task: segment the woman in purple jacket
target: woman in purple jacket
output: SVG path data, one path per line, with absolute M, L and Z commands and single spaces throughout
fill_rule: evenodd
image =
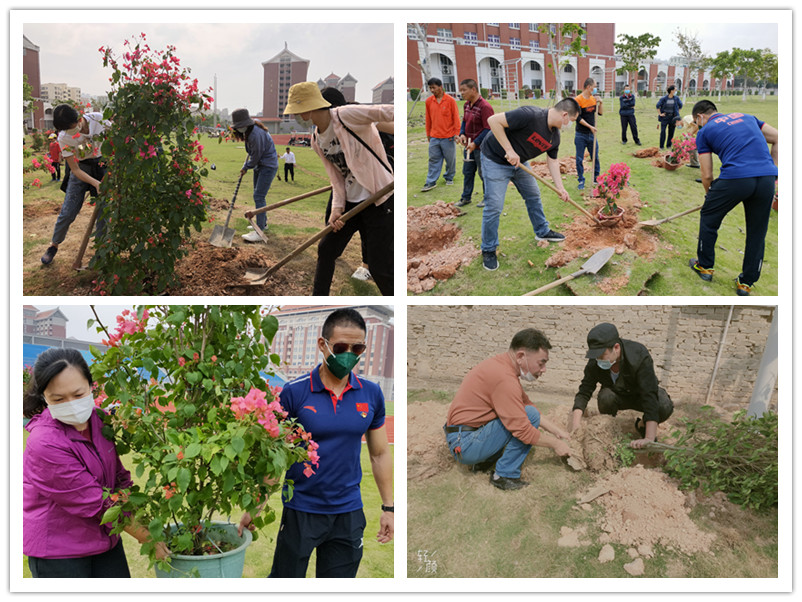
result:
M 130 474 L 123 466 L 112 442 L 102 435 L 103 422 L 95 407 L 92 391 L 92 377 L 85 360 L 78 351 L 70 349 L 49 349 L 38 356 L 24 401 L 24 416 L 31 419 L 26 428 L 30 432 L 23 455 L 23 552 L 27 557 L 33 577 L 131 577 L 120 536 L 110 534 L 111 525 L 99 523 L 103 514 L 114 502 L 103 498 L 104 489 L 115 491 L 132 486 Z M 135 524 L 124 529 L 143 544 L 149 537 L 147 529 Z M 160 542 L 159 557 L 166 557 L 170 551 Z

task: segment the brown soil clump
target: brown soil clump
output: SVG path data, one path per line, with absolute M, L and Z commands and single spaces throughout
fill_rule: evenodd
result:
M 191 253 L 176 265 L 176 271 L 181 283 L 179 289 L 167 293 L 173 295 L 263 295 L 267 294 L 280 295 L 308 295 L 310 291 L 297 284 L 305 275 L 296 269 L 279 270 L 262 286 L 245 286 L 244 275 L 247 269 L 271 267 L 276 261 L 268 258 L 259 246 L 221 248 L 200 241 L 195 244 Z
M 657 250 L 657 238 L 652 234 L 637 227 L 639 210 L 642 206 L 638 192 L 631 188 L 625 188 L 617 202 L 618 206 L 625 208 L 625 213 L 616 225 L 609 227 L 598 227 L 586 219 L 576 219 L 564 229 L 566 239 L 561 245 L 561 250 L 549 257 L 544 264 L 548 267 L 561 267 L 579 257 L 587 258 L 597 251 L 607 247 L 614 247 L 616 254 L 622 254 L 629 249 L 641 257 L 650 258 Z M 592 215 L 601 207 L 601 203 L 590 211 Z
M 598 481 L 595 485 L 609 488 L 609 492 L 596 498 L 592 503 L 600 504 L 605 509 L 605 514 L 599 526 L 613 542 L 632 547 L 661 545 L 688 554 L 710 551 L 715 535 L 700 530 L 689 517 L 690 510 L 686 507 L 686 497 L 669 477 L 662 472 L 636 465 L 630 468 L 625 468 Z
M 625 274 L 617 277 L 609 277 L 604 279 L 598 283 L 598 288 L 604 293 L 608 295 L 614 295 L 622 288 L 628 284 L 629 280 L 629 275 Z
M 421 207 L 409 207 L 407 211 L 407 260 L 408 290 L 414 293 L 418 293 L 430 290 L 439 282 L 453 277 L 460 266 L 469 264 L 479 253 L 473 245 L 457 245 L 462 232 L 456 224 L 446 221 L 460 215 L 459 209 L 452 203 L 438 202 Z
M 559 168 L 561 174 L 569 174 L 576 175 L 576 160 L 574 156 L 570 156 L 559 159 Z M 540 177 L 547 178 L 550 182 L 551 175 L 548 169 L 548 165 L 547 161 L 533 161 L 529 163 L 529 167 Z
M 654 157 L 659 155 L 661 151 L 658 147 L 649 147 L 637 151 L 632 153 L 633 157 L 642 158 Z
M 34 218 L 39 218 L 45 216 L 59 215 L 62 204 L 62 201 L 41 201 L 36 204 L 23 207 L 23 217 L 27 219 Z
M 448 471 L 456 465 L 456 461 L 449 453 L 444 434 L 443 427 L 446 421 L 448 405 L 435 402 L 415 402 L 408 405 L 407 410 L 408 414 L 407 421 L 409 437 L 407 447 L 407 479 L 418 481 L 426 479 Z

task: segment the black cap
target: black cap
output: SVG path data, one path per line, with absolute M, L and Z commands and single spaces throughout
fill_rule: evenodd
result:
M 619 335 L 617 329 L 613 324 L 607 323 L 601 323 L 591 329 L 587 335 L 588 350 L 586 354 L 586 358 L 597 358 L 603 354 L 606 349 L 612 348 L 615 344 L 619 342 Z

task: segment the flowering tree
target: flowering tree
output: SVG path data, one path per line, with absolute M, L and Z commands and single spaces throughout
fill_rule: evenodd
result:
M 666 157 L 666 161 L 673 164 L 683 164 L 689 161 L 691 154 L 696 148 L 695 135 L 689 133 L 685 133 L 679 138 L 672 139 L 671 151 Z
M 618 211 L 618 207 L 616 201 L 620 196 L 621 192 L 628 183 L 630 175 L 630 169 L 628 165 L 622 162 L 613 165 L 597 179 L 597 184 L 593 191 L 593 196 L 602 197 L 606 204 L 602 212 L 607 215 L 615 215 Z
M 278 326 L 277 318 L 251 306 L 145 306 L 119 316 L 114 332 L 101 325 L 109 349 L 103 354 L 93 348 L 92 374 L 96 381 L 96 403 L 107 410 L 104 433 L 115 440 L 119 454 L 132 454 L 132 470 L 142 484 L 125 491 L 107 491 L 106 496 L 115 502 L 101 520 L 113 524 L 116 533 L 133 519 L 149 529 L 152 540 L 142 548 L 154 564 L 156 543 L 164 541 L 173 553 L 201 555 L 209 544 L 205 528 L 216 513 L 224 517 L 244 510 L 256 517 L 258 506 L 281 489 L 280 478 L 294 462 L 304 462 L 308 478 L 318 463 L 317 445 L 301 425 L 288 418 L 276 399 L 278 390 L 267 385 L 263 374 L 281 359 L 268 351 Z M 253 520 L 258 529 L 275 520 L 275 512 L 268 506 Z
M 116 294 L 162 292 L 177 282 L 174 272 L 175 263 L 187 252 L 183 245 L 193 229 L 199 232 L 206 217 L 205 196 L 199 179 L 207 174 L 203 149 L 195 130 L 192 111 L 199 108 L 208 109 L 212 99 L 207 92 L 199 91 L 197 79 L 190 79 L 188 69 L 182 68 L 172 45 L 163 51 L 150 50 L 143 33 L 134 43 L 126 41 L 124 54 L 117 59 L 109 48 L 100 47 L 104 65 L 112 68 L 109 102 L 103 117 L 111 121 L 102 148 L 108 171 L 101 189 L 108 226 L 105 238 L 99 241 L 91 265 L 100 272 L 95 291 Z

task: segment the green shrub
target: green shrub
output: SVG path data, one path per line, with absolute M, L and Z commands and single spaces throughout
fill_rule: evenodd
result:
M 490 97 L 490 90 L 487 88 L 481 88 L 480 91 L 482 97 L 487 101 Z
M 413 102 L 414 101 L 418 99 L 420 93 L 420 89 L 416 88 L 410 88 L 409 92 L 410 94 L 410 98 Z
M 671 434 L 677 439 L 675 445 L 667 446 L 665 472 L 681 481 L 681 489 L 695 489 L 700 487 L 704 493 L 723 491 L 731 502 L 750 509 L 763 510 L 778 504 L 778 415 L 773 413 L 767 413 L 758 418 L 746 416 L 745 411 L 737 412 L 730 423 L 714 416 L 711 406 L 703 406 L 701 417 L 684 420 L 684 430 L 678 430 Z

